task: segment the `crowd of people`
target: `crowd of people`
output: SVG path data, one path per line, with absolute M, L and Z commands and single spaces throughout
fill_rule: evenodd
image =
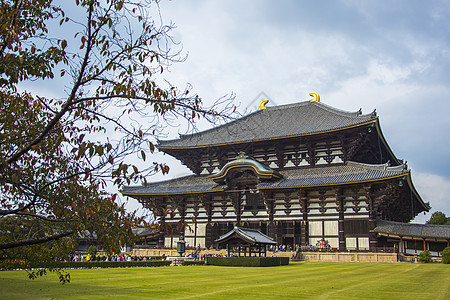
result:
M 153 258 L 149 257 L 132 255 L 130 254 L 119 254 L 111 255 L 103 254 L 93 255 L 89 254 L 85 255 L 79 254 L 71 254 L 68 258 L 68 260 L 76 262 L 89 261 L 149 261 Z M 276 252 L 292 252 L 290 251 L 301 252 L 330 251 L 330 246 L 327 240 L 323 239 L 319 239 L 315 245 L 294 245 L 296 246 L 282 244 L 280 245 L 273 245 L 268 248 L 268 252 L 273 252 L 272 256 L 276 256 Z M 204 260 L 208 257 L 232 257 L 238 255 L 238 249 L 233 249 L 229 256 L 225 254 L 206 254 L 200 255 L 201 250 L 206 250 L 204 249 L 197 248 L 196 251 L 189 254 L 186 253 L 185 256 L 193 258 L 197 260 Z M 169 258 L 163 255 L 162 260 L 168 259 Z M 245 252 L 245 248 L 241 248 L 241 253 Z M 251 253 L 258 252 L 256 250 Z
M 89 261 L 150 261 L 152 257 L 148 257 L 144 256 L 142 257 L 134 255 L 127 254 L 113 255 L 108 255 L 104 254 L 94 255 L 91 256 L 90 254 L 85 255 L 79 254 L 70 254 L 68 260 L 76 262 Z

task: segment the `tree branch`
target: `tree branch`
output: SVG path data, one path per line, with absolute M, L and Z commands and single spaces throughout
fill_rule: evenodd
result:
M 75 233 L 71 230 L 62 233 L 50 236 L 48 236 L 44 238 L 31 239 L 12 242 L 0 244 L 0 249 L 8 249 L 15 248 L 23 246 L 27 246 L 32 245 L 39 244 L 60 239 L 61 238 L 68 236 Z

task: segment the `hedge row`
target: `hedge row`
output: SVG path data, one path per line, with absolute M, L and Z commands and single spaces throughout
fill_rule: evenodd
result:
M 31 265 L 31 268 L 56 268 L 61 269 L 84 268 L 107 268 L 130 267 L 150 267 L 169 266 L 172 261 L 153 260 L 151 261 L 94 261 L 72 262 L 56 262 L 49 264 L 39 264 Z M 8 269 L 23 269 L 25 266 L 18 264 L 16 265 L 10 265 Z
M 446 247 L 441 253 L 442 257 L 442 262 L 445 264 L 450 264 L 450 247 Z
M 182 263 L 186 266 L 195 265 L 205 265 L 206 262 L 201 260 L 199 261 L 192 261 L 186 260 Z
M 289 257 L 229 257 L 231 258 L 223 257 L 207 257 L 206 263 L 207 265 L 228 266 L 234 266 L 257 267 L 276 266 L 285 265 L 289 264 Z

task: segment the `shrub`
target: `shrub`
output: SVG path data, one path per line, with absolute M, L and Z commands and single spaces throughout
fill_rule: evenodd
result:
M 97 253 L 97 247 L 93 245 L 92 245 L 90 246 L 89 246 L 88 250 L 88 254 L 92 257 L 96 255 Z
M 185 260 L 184 262 L 184 266 L 197 265 L 204 265 L 207 263 L 204 261 L 191 261 Z
M 445 264 L 450 264 L 450 247 L 446 247 L 443 251 L 441 251 L 442 258 L 442 262 Z
M 289 258 L 285 257 L 229 257 L 231 258 L 223 257 L 208 257 L 206 264 L 210 265 L 227 266 L 236 266 L 255 267 L 276 266 L 285 265 L 289 264 Z
M 419 255 L 419 261 L 424 263 L 428 263 L 432 261 L 431 254 L 429 250 L 426 250 L 422 251 Z
M 28 267 L 35 268 L 40 268 L 63 269 L 68 269 L 75 268 L 73 269 L 82 268 L 107 268 L 130 267 L 150 267 L 169 266 L 171 263 L 171 261 L 151 260 L 153 261 L 94 261 L 74 262 L 70 261 L 62 262 L 55 262 L 43 264 L 35 264 Z M 9 269 L 24 269 L 23 265 L 15 264 Z

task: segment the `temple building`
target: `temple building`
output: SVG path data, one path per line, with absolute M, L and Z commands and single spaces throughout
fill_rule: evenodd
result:
M 321 239 L 328 241 L 329 246 L 340 251 L 355 250 L 373 250 L 385 243 L 375 230 L 378 222 L 390 221 L 404 223 L 411 221 L 419 213 L 431 208 L 423 201 L 413 185 L 410 171 L 405 163 L 394 155 L 381 131 L 379 119 L 376 113 L 348 112 L 331 107 L 319 101 L 316 93 L 313 100 L 286 105 L 267 107 L 262 103 L 259 110 L 221 126 L 190 135 L 182 135 L 178 139 L 159 142 L 158 149 L 178 159 L 192 171 L 192 175 L 142 186 L 126 187 L 122 190 L 123 195 L 135 198 L 146 207 L 160 213 L 160 222 L 171 223 L 173 229 L 179 224 L 188 224 L 183 230 L 186 244 L 195 247 L 212 247 L 217 239 L 237 226 L 259 230 L 280 244 L 289 245 L 314 245 Z M 159 246 L 175 247 L 180 231 L 161 234 Z M 163 211 L 172 211 L 173 218 L 164 215 Z

